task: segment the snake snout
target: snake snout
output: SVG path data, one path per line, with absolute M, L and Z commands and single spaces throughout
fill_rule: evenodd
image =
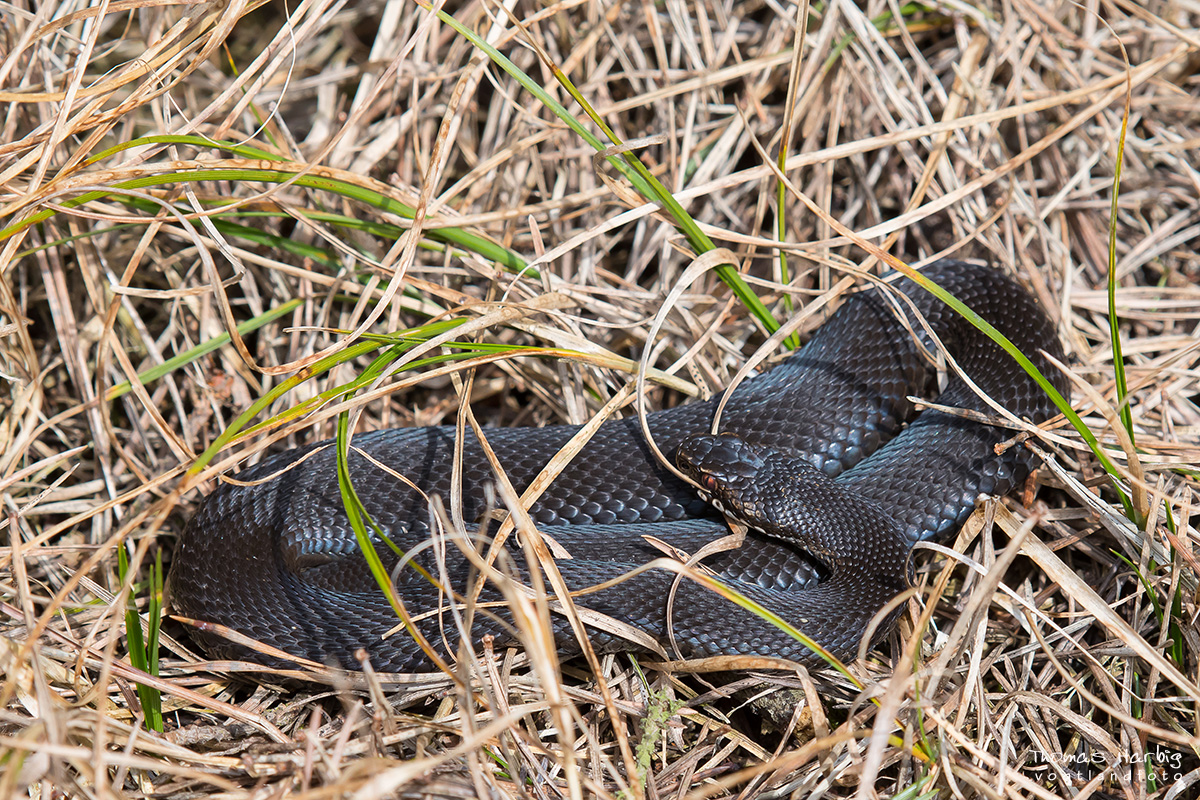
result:
M 693 478 L 702 475 L 712 475 L 723 481 L 751 480 L 757 477 L 767 462 L 759 450 L 739 437 L 729 435 L 697 435 L 685 439 L 678 448 L 676 459 L 679 468 Z
M 763 474 L 768 465 L 768 460 L 760 449 L 735 436 L 727 435 L 697 435 L 685 439 L 677 450 L 676 461 L 681 471 L 696 483 L 703 497 L 724 512 L 744 520 L 755 515 L 750 498 L 756 495 L 755 485 L 763 479 Z

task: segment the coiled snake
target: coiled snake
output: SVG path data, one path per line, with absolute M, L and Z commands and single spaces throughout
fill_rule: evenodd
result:
M 935 395 L 934 349 L 917 313 L 977 388 L 1018 416 L 1039 423 L 1054 413 L 1048 398 L 1008 355 L 943 304 L 906 279 L 894 284 L 903 297 L 888 298 L 876 287 L 851 296 L 796 355 L 735 388 L 720 422 L 721 436 L 709 436 L 717 398 L 650 414 L 649 426 L 656 441 L 719 505 L 751 526 L 742 547 L 712 555 L 702 562 L 725 583 L 781 616 L 839 656 L 852 654 L 878 609 L 909 585 L 908 552 L 913 542 L 946 538 L 970 515 L 979 494 L 1006 494 L 1029 473 L 1028 453 L 1022 446 L 994 452 L 1014 432 L 934 409 L 914 415 L 909 397 Z M 207 497 L 186 528 L 175 553 L 170 589 L 176 613 L 225 625 L 292 654 L 357 670 L 356 650 L 366 648 L 377 670 L 403 672 L 428 668 L 428 659 L 404 630 L 384 638 L 398 620 L 369 573 L 343 509 L 336 478 L 334 448 L 328 447 L 270 481 L 251 485 L 223 484 Z M 556 562 L 572 591 L 617 577 L 661 555 L 644 537 L 653 537 L 691 554 L 728 532 L 720 514 L 652 457 L 635 418 L 607 421 L 530 510 L 533 520 L 572 555 Z M 579 599 L 578 604 L 640 628 L 672 655 L 758 654 L 814 663 L 813 653 L 783 632 L 688 579 L 676 582 L 670 570 L 653 570 Z M 1051 323 L 1031 295 L 993 269 L 944 260 L 923 271 L 1001 331 L 1065 393 L 1067 384 L 1040 353 L 1063 356 Z M 353 447 L 402 474 L 427 494 L 450 498 L 454 428 L 390 429 L 353 437 Z M 430 540 L 430 512 L 424 496 L 352 451 L 351 476 L 366 510 L 403 551 Z M 487 438 L 518 492 L 525 489 L 576 427 L 487 429 Z M 459 637 L 450 613 L 425 613 L 447 604 L 447 596 L 409 565 L 395 572 L 396 589 L 428 640 L 442 652 L 453 652 Z M 485 511 L 484 487 L 494 478 L 479 443 L 469 434 L 464 446 L 462 514 L 469 526 Z M 994 413 L 952 370 L 938 404 Z M 310 453 L 311 447 L 278 454 L 236 476 L 242 481 L 259 481 Z M 215 657 L 244 657 L 280 667 L 284 663 L 202 632 L 201 643 Z M 451 543 L 441 556 L 454 591 L 468 594 L 469 562 Z M 474 615 L 473 639 L 491 633 L 500 645 L 512 641 L 503 613 Z M 555 636 L 566 653 L 579 648 L 563 618 L 554 613 Z M 441 574 L 434 548 L 425 547 L 412 559 L 434 576 Z M 612 634 L 597 631 L 592 641 L 605 649 L 627 647 Z M 526 573 L 520 547 L 508 545 L 518 572 Z M 377 549 L 390 569 L 398 559 L 381 544 Z M 480 598 L 490 602 L 502 596 L 489 585 Z

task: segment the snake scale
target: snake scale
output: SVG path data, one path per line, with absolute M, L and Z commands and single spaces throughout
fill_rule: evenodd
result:
M 944 540 L 966 520 L 980 494 L 1005 494 L 1026 478 L 1031 465 L 1025 447 L 995 448 L 1014 432 L 933 408 L 915 413 L 910 397 L 937 398 L 937 404 L 994 414 L 952 369 L 939 395 L 930 334 L 979 389 L 1019 417 L 1037 423 L 1054 413 L 1046 394 L 1000 348 L 933 296 L 903 278 L 890 293 L 875 287 L 851 295 L 798 353 L 736 387 L 720 420 L 720 436 L 709 436 L 718 398 L 651 413 L 648 425 L 658 446 L 701 486 L 706 497 L 662 467 L 650 453 L 636 419 L 608 420 L 529 511 L 536 524 L 568 553 L 556 563 L 571 590 L 586 589 L 662 556 L 647 536 L 691 554 L 729 532 L 714 504 L 750 525 L 742 546 L 706 557 L 702 563 L 725 583 L 789 621 L 838 656 L 852 655 L 878 610 L 910 584 L 909 550 L 916 540 Z M 398 619 L 371 577 L 346 518 L 337 486 L 334 448 L 314 445 L 274 455 L 223 483 L 204 500 L 177 543 L 170 584 L 173 607 L 181 615 L 226 626 L 294 655 L 359 670 L 355 652 L 365 647 L 376 670 L 402 672 L 429 669 L 429 660 L 406 631 L 392 633 Z M 349 463 L 355 488 L 369 514 L 412 561 L 463 594 L 474 571 L 455 542 L 432 548 L 428 494 L 451 498 L 454 428 L 389 429 L 355 436 Z M 576 600 L 578 605 L 613 617 L 648 633 L 670 656 L 763 655 L 814 664 L 813 652 L 776 628 L 707 589 L 668 570 L 655 569 Z M 1054 327 L 1033 297 L 995 269 L 943 260 L 923 271 L 1003 333 L 1066 395 L 1066 382 L 1042 354 L 1063 358 Z M 379 544 L 376 549 L 393 574 L 397 591 L 428 641 L 443 654 L 456 652 L 460 638 L 445 594 L 426 577 Z M 486 429 L 487 440 L 519 493 L 578 428 L 555 427 Z M 470 530 L 487 509 L 484 488 L 495 480 L 479 442 L 469 432 L 463 445 L 461 514 Z M 215 658 L 246 658 L 281 668 L 289 663 L 201 631 L 200 644 Z M 490 634 L 500 646 L 515 642 L 507 613 L 500 607 L 491 614 L 475 613 L 471 640 Z M 579 650 L 563 615 L 553 613 L 556 644 L 565 655 Z M 518 578 L 529 578 L 523 551 L 512 536 L 505 559 Z M 609 631 L 595 630 L 591 639 L 600 649 L 636 649 Z M 479 599 L 488 602 L 503 599 L 489 581 Z M 419 492 L 372 463 L 372 459 L 407 477 Z

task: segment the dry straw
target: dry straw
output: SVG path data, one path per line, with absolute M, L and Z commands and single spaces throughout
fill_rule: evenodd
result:
M 1200 796 L 1196 529 L 1200 451 L 1200 7 L 1194 2 L 831 3 L 803 10 L 775 3 L 465 3 L 445 9 L 532 80 L 540 98 L 418 2 L 185 3 L 43 1 L 6 4 L 0 28 L 0 660 L 0 797 L 756 797 L 1183 798 Z M 748 660 L 732 685 L 615 654 L 562 663 L 544 632 L 555 583 L 531 592 L 505 578 L 503 560 L 479 565 L 506 588 L 525 650 L 480 650 L 439 673 L 404 678 L 299 665 L 292 674 L 200 659 L 177 623 L 164 628 L 157 678 L 130 663 L 125 635 L 130 597 L 146 609 L 148 571 L 219 474 L 269 449 L 330 437 L 343 410 L 363 429 L 402 425 L 575 423 L 709 393 L 727 384 L 774 327 L 754 318 L 707 267 L 734 262 L 766 310 L 806 334 L 882 251 L 915 263 L 944 254 L 989 260 L 1023 279 L 1053 314 L 1069 357 L 1075 408 L 1112 461 L 1127 507 L 1078 433 L 1063 425 L 1040 438 L 1039 494 L 985 501 L 952 546 L 918 553 L 918 583 L 899 633 L 847 673 L 757 672 Z M 600 136 L 554 75 L 559 70 L 624 144 L 600 155 L 549 110 L 552 99 Z M 636 192 L 656 179 L 696 221 L 686 234 Z M 371 360 L 399 343 L 422 371 L 368 370 Z M 140 684 L 160 692 L 165 733 L 147 732 Z M 638 396 L 631 372 L 648 342 L 662 355 Z M 217 452 L 218 438 L 250 407 L 249 432 Z M 1116 375 L 1110 309 L 1114 309 L 1125 386 Z M 118 548 L 134 562 L 122 579 Z M 538 540 L 519 513 L 512 525 Z

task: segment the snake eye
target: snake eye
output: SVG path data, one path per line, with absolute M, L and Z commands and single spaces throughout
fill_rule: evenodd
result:
M 715 492 L 719 480 L 713 474 L 705 474 L 701 476 L 700 482 L 705 490 L 711 493 Z

